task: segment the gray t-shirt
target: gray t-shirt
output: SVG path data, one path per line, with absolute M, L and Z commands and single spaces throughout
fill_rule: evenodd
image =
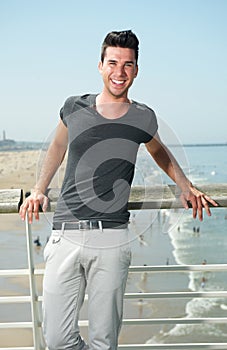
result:
M 60 195 L 58 200 L 53 222 L 65 222 L 86 219 L 102 220 L 106 222 L 125 223 L 129 220 L 129 214 L 127 208 L 131 185 L 133 178 L 138 148 L 141 143 L 146 143 L 152 139 L 158 129 L 157 120 L 154 111 L 145 105 L 133 101 L 129 106 L 127 111 L 120 117 L 116 119 L 108 119 L 98 113 L 94 106 L 95 104 L 96 95 L 87 94 L 89 95 L 69 97 L 66 101 L 60 112 L 60 117 L 68 129 L 69 144 L 68 147 L 68 157 L 66 169 Z

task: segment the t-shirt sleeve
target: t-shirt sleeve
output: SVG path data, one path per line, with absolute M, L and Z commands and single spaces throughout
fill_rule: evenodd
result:
M 152 140 L 152 139 L 156 133 L 158 129 L 158 125 L 157 118 L 155 112 L 151 109 L 149 107 L 148 112 L 149 110 L 147 130 L 146 137 L 144 141 L 144 143 L 146 143 Z
M 73 107 L 75 103 L 76 97 L 72 96 L 68 98 L 67 99 L 64 104 L 61 108 L 59 114 L 61 119 L 66 127 L 67 127 L 67 120 L 69 116 L 73 111 Z
M 153 109 L 146 105 L 146 104 L 135 101 L 133 101 L 134 111 L 134 119 L 136 124 L 138 128 L 139 129 L 143 130 L 142 138 L 141 138 L 139 143 L 146 143 L 152 140 L 158 129 L 158 124 L 156 115 Z
M 63 120 L 63 109 L 65 108 L 61 107 L 59 113 L 59 115 L 62 121 L 65 122 Z M 64 123 L 64 124 L 65 124 L 66 123 Z

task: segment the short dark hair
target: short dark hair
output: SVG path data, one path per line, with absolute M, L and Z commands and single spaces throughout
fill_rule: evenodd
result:
M 138 60 L 139 45 L 139 41 L 136 35 L 130 30 L 126 30 L 124 31 L 113 31 L 107 34 L 102 44 L 101 53 L 101 62 L 105 61 L 104 60 L 105 54 L 107 47 L 116 47 L 129 48 L 134 50 L 135 54 L 136 64 Z

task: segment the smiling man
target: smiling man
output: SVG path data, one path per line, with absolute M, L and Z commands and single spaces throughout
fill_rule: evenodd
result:
M 45 194 L 52 178 L 60 165 L 68 148 L 68 157 L 65 175 L 53 220 L 53 231 L 44 252 L 46 264 L 43 288 L 43 321 L 44 334 L 49 350 L 116 350 L 118 346 L 118 338 L 122 321 L 123 299 L 131 257 L 130 241 L 133 239 L 128 228 L 129 217 L 128 202 L 134 172 L 137 153 L 140 144 L 144 142 L 148 151 L 157 163 L 181 189 L 181 199 L 185 209 L 191 201 L 194 217 L 198 216 L 202 220 L 204 207 L 209 217 L 211 213 L 208 204 L 217 205 L 213 200 L 195 188 L 187 178 L 171 153 L 162 142 L 158 134 L 158 125 L 154 111 L 147 106 L 129 99 L 128 91 L 138 73 L 138 39 L 132 31 L 110 32 L 104 40 L 98 68 L 103 80 L 102 93 L 68 97 L 60 112 L 60 119 L 55 136 L 49 148 L 38 180 L 31 195 L 26 199 L 20 209 L 20 214 L 23 221 L 27 210 L 30 223 L 34 217 L 39 218 L 39 204 L 45 212 L 49 200 Z M 88 297 L 89 338 L 86 343 L 80 336 L 78 324 L 79 314 L 84 298 L 86 288 Z
M 123 102 L 130 102 L 128 99 L 128 90 L 132 84 L 138 72 L 137 60 L 135 56 L 135 52 L 133 49 L 117 47 L 103 47 L 103 53 L 101 62 L 99 64 L 99 70 L 103 78 L 104 86 L 102 94 L 99 98 L 99 102 L 109 103 L 111 98 L 114 102 L 118 101 Z

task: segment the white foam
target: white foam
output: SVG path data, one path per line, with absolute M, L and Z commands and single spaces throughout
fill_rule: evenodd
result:
M 194 324 L 187 325 L 179 324 L 169 331 L 170 332 L 165 333 L 165 336 L 184 336 L 192 334 L 195 336 L 196 335 L 207 335 L 211 336 L 220 337 L 227 336 L 224 332 L 219 329 L 217 325 L 211 324 L 198 324 L 192 325 Z
M 204 316 L 204 314 L 206 314 L 219 304 L 218 303 L 219 299 L 211 298 L 195 298 L 193 299 L 187 303 L 186 308 L 186 313 L 189 318 L 200 317 Z

